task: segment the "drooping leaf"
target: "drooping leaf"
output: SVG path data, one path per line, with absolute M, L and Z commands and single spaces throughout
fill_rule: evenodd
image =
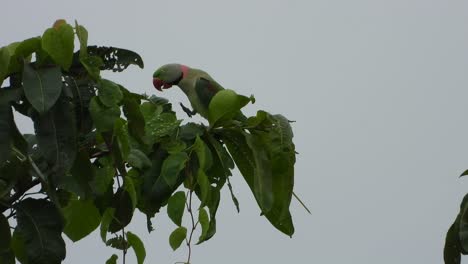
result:
M 10 226 L 6 217 L 1 213 L 0 214 L 0 254 L 3 252 L 7 251 L 10 249 L 11 235 L 10 230 Z
M 27 63 L 31 61 L 32 53 L 41 51 L 41 37 L 34 37 L 25 40 L 17 44 L 17 45 L 14 49 L 10 49 L 10 53 L 14 56 L 11 57 L 9 68 L 9 73 L 13 73 L 21 71 L 23 63 Z
M 198 220 L 200 224 L 202 229 L 198 244 L 202 243 L 204 241 L 208 231 L 209 227 L 209 219 L 208 214 L 204 208 L 200 208 L 199 211 L 199 215 Z
M 174 251 L 177 250 L 185 239 L 187 234 L 187 229 L 184 227 L 178 227 L 170 234 L 169 241 L 171 247 Z
M 459 235 L 459 215 L 453 224 L 452 224 L 447 233 L 446 236 L 444 248 L 444 260 L 445 264 L 460 264 L 461 262 L 461 247 L 459 238 L 458 233 Z
M 6 104 L 0 104 L 0 166 L 10 157 L 11 153 L 12 141 L 13 141 L 11 131 L 12 133 L 12 129 L 13 117 L 11 107 L 10 105 L 5 103 Z
M 125 234 L 127 235 L 127 239 L 129 244 L 133 249 L 137 258 L 137 263 L 139 264 L 143 264 L 146 256 L 146 251 L 143 243 L 138 236 L 129 231 Z
M 121 118 L 117 118 L 115 122 L 114 127 L 114 133 L 116 137 L 118 145 L 119 145 L 120 152 L 123 160 L 128 160 L 130 152 L 131 152 L 130 147 L 131 149 L 130 143 L 130 139 L 128 133 L 127 126 L 127 122 Z
M 204 207 L 209 200 L 210 192 L 211 187 L 210 184 L 208 177 L 205 173 L 201 168 L 199 168 L 197 174 L 197 182 L 200 188 L 200 194 L 201 192 L 200 199 L 201 202 L 200 207 Z
M 74 242 L 78 241 L 88 235 L 98 227 L 101 221 L 101 217 L 99 212 L 91 200 L 74 200 L 69 203 L 63 210 L 64 217 L 66 221 L 64 232 L 70 239 Z
M 131 200 L 133 210 L 135 209 L 138 201 L 134 183 L 131 177 L 127 176 L 125 178 L 124 185 L 124 189 L 128 194 Z
M 100 228 L 100 235 L 102 239 L 103 243 L 107 241 L 107 234 L 109 227 L 110 224 L 114 216 L 115 210 L 115 208 L 107 208 L 104 212 L 102 216 Z
M 73 104 L 66 98 L 62 97 L 57 102 L 47 113 L 38 116 L 33 120 L 37 138 L 39 150 L 45 158 L 49 164 L 52 164 L 55 174 L 59 177 L 63 177 L 65 172 L 71 168 L 75 160 L 77 148 L 76 129 L 75 115 L 73 111 Z
M 115 174 L 115 168 L 114 168 L 110 166 L 104 166 L 100 168 L 95 168 L 94 171 L 95 176 L 91 184 L 91 187 L 94 193 L 99 195 L 104 194 L 112 183 L 113 178 Z
M 11 239 L 11 247 L 13 251 L 14 255 L 19 262 L 23 264 L 27 264 L 28 262 L 28 257 L 27 257 L 25 241 L 22 235 L 15 229 L 15 230 Z
M 123 112 L 127 119 L 128 123 L 128 129 L 130 134 L 138 140 L 142 139 L 145 134 L 145 121 L 140 109 L 140 103 L 139 99 L 135 98 L 135 96 L 127 91 L 124 90 L 123 107 Z
M 177 225 L 181 227 L 183 214 L 185 210 L 186 198 L 184 191 L 180 191 L 175 193 L 170 197 L 168 201 L 167 211 L 169 218 Z
M 62 75 L 59 67 L 56 66 L 52 67 L 42 68 L 35 70 L 30 64 L 26 63 L 24 65 L 22 79 L 25 96 L 34 108 L 41 114 L 43 114 L 49 110 L 57 101 L 62 91 Z
M 118 256 L 115 254 L 113 254 L 106 262 L 105 264 L 117 264 L 117 262 Z
M 72 62 L 74 46 L 74 32 L 72 26 L 63 22 L 59 26 L 47 29 L 44 33 L 42 37 L 42 47 L 50 56 L 55 62 L 61 66 L 66 70 L 68 70 Z
M 229 120 L 235 117 L 239 113 L 240 109 L 249 103 L 251 99 L 245 96 L 239 95 L 232 90 L 227 89 L 218 92 L 211 100 L 209 106 L 209 114 L 208 116 L 209 122 L 212 127 L 216 127 L 216 126 L 224 121 Z
M 178 152 L 180 153 L 176 153 L 172 154 L 165 159 L 162 165 L 161 171 L 161 175 L 162 179 L 164 179 L 168 186 L 174 187 L 177 181 L 178 176 L 180 171 L 185 167 L 185 164 L 188 159 L 187 153 L 183 152 Z
M 112 107 L 119 104 L 123 97 L 123 95 L 121 91 L 119 86 L 115 83 L 109 80 L 105 79 L 101 79 L 98 84 L 98 90 L 99 94 L 98 96 L 103 105 L 107 106 L 108 107 Z
M 114 217 L 109 226 L 109 231 L 113 233 L 117 232 L 129 224 L 133 216 L 133 202 L 129 193 L 121 187 L 114 195 L 112 203 L 112 207 L 116 209 L 115 210 Z
M 128 162 L 130 165 L 139 169 L 143 169 L 151 166 L 151 162 L 147 156 L 146 155 L 146 154 L 141 151 L 137 149 L 132 149 L 131 148 L 130 153 L 128 156 Z
M 45 200 L 36 200 L 28 198 L 16 204 L 17 216 L 17 224 L 16 231 L 20 233 L 24 241 L 27 262 L 37 264 L 60 264 L 65 257 L 65 244 L 62 238 L 61 234 L 64 226 L 61 214 L 57 209 L 54 204 Z
M 65 189 L 73 192 L 79 196 L 84 197 L 89 197 L 91 194 L 91 183 L 95 178 L 94 167 L 91 162 L 89 155 L 87 151 L 81 150 L 83 151 L 78 152 L 72 167 L 70 171 L 71 175 L 67 175 L 63 185 L 61 186 Z
M 95 125 L 98 130 L 102 132 L 112 131 L 115 122 L 120 116 L 120 110 L 118 106 L 108 108 L 100 103 L 97 97 L 95 97 L 90 100 L 89 110 Z

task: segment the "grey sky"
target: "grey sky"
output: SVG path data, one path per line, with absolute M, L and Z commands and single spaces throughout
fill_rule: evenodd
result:
M 241 213 L 237 214 L 228 195 L 224 193 L 218 216 L 218 232 L 212 240 L 194 248 L 193 263 L 363 263 L 367 264 L 424 263 L 442 263 L 442 250 L 446 231 L 456 215 L 461 198 L 468 190 L 467 180 L 456 177 L 468 167 L 468 73 L 468 2 L 447 0 L 334 0 L 288 1 L 262 0 L 208 1 L 202 0 L 180 1 L 4 1 L 0 18 L 0 46 L 40 34 L 58 18 L 76 19 L 90 31 L 90 43 L 127 48 L 138 52 L 145 61 L 145 70 L 134 68 L 122 74 L 106 74 L 134 92 L 154 93 L 151 83 L 152 72 L 160 65 L 171 62 L 178 62 L 206 70 L 220 83 L 243 94 L 256 96 L 258 102 L 247 109 L 251 113 L 259 109 L 283 114 L 294 121 L 295 141 L 299 154 L 296 166 L 296 191 L 313 211 L 310 217 L 294 200 L 291 206 L 297 233 L 291 239 L 278 232 L 261 216 L 249 190 L 238 173 L 234 178 L 234 190 L 241 202 Z M 157 230 L 148 236 L 143 216 L 138 217 L 129 229 L 142 237 L 148 254 L 146 263 L 172 263 L 186 260 L 185 247 L 174 253 L 168 245 L 168 236 L 175 227 L 163 213 L 153 222 Z M 114 252 L 104 246 L 96 234 L 69 247 L 65 263 L 103 263 Z M 187 101 L 179 89 L 171 89 L 162 95 L 175 103 Z M 30 124 L 22 123 L 23 131 L 31 130 Z M 131 252 L 128 263 L 136 263 Z

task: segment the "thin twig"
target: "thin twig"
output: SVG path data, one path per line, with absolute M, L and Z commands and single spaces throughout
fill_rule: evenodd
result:
M 192 226 L 188 240 L 186 237 L 186 242 L 188 249 L 188 258 L 186 264 L 190 264 L 191 254 L 192 251 L 191 246 L 192 239 L 194 232 L 196 229 L 199 223 L 198 219 L 195 223 L 195 219 L 193 214 L 192 205 L 192 196 L 193 190 L 189 190 L 191 191 L 188 191 L 189 201 L 187 207 L 187 211 L 189 212 L 191 219 Z
M 292 193 L 293 195 L 299 202 L 310 215 L 311 213 L 311 212 L 307 207 L 295 193 L 294 192 Z
M 126 262 L 127 245 L 127 242 L 125 234 L 125 228 L 122 224 L 122 237 L 125 244 L 122 250 L 123 255 L 122 259 L 122 263 L 125 264 Z M 120 190 L 121 186 L 121 182 L 120 184 L 119 176 L 116 176 L 117 180 L 118 187 Z

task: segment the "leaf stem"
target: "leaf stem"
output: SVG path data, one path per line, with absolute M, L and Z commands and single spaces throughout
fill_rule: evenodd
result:
M 195 222 L 195 221 L 192 208 L 192 196 L 193 190 L 190 190 L 188 191 L 189 201 L 187 205 L 187 211 L 189 212 L 191 219 L 192 226 L 188 240 L 186 237 L 186 242 L 188 249 L 188 258 L 186 264 L 190 264 L 191 255 L 192 249 L 191 250 L 191 245 L 193 234 L 198 225 L 199 221 Z
M 308 208 L 294 192 L 292 193 L 293 195 L 299 202 L 310 215 L 311 213 L 311 212 Z

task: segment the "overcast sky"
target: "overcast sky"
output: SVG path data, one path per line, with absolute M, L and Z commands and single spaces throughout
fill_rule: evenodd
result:
M 254 94 L 258 102 L 246 110 L 251 114 L 260 109 L 282 114 L 294 121 L 295 142 L 299 153 L 296 165 L 295 190 L 310 207 L 313 215 L 308 215 L 294 199 L 291 206 L 296 232 L 292 239 L 278 232 L 263 218 L 246 184 L 239 174 L 233 175 L 234 190 L 240 201 L 241 213 L 237 214 L 228 194 L 224 192 L 218 216 L 218 232 L 212 240 L 193 249 L 193 264 L 212 263 L 358 263 L 362 264 L 441 263 L 445 233 L 455 217 L 462 197 L 468 190 L 467 180 L 457 178 L 468 166 L 468 1 L 438 0 L 317 0 L 299 1 L 253 0 L 209 1 L 205 0 L 101 1 L 31 1 L 3 1 L 0 19 L 0 46 L 40 34 L 58 18 L 64 18 L 71 22 L 75 19 L 88 28 L 90 44 L 109 45 L 135 50 L 144 58 L 145 69 L 132 68 L 121 74 L 105 74 L 106 78 L 116 80 L 135 93 L 155 93 L 151 80 L 152 72 L 162 64 L 177 62 L 203 69 L 225 87 L 246 95 Z M 144 239 L 147 252 L 147 263 L 171 264 L 186 259 L 186 247 L 173 252 L 168 243 L 168 236 L 175 227 L 163 212 L 154 220 L 155 232 L 147 235 L 144 217 L 137 217 L 129 229 Z M 114 251 L 104 246 L 96 231 L 92 236 L 74 244 L 68 243 L 66 264 L 103 263 Z M 187 102 L 180 89 L 172 89 L 162 94 L 174 103 Z M 31 125 L 20 118 L 22 131 L 31 131 Z M 127 263 L 137 263 L 130 252 Z

